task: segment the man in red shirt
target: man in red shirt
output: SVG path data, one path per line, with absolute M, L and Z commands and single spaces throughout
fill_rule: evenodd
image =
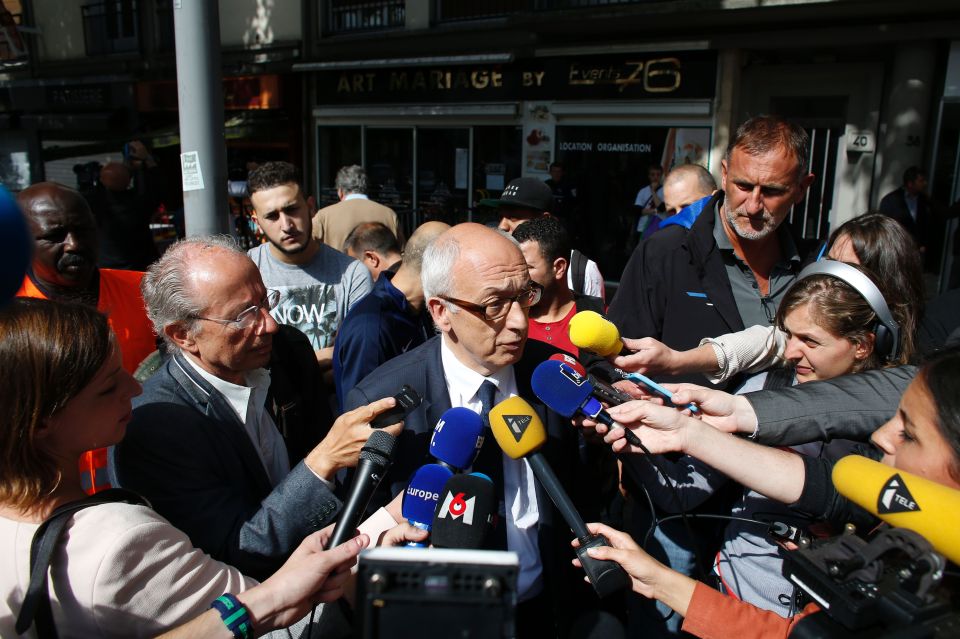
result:
M 535 358 L 537 364 L 559 350 L 579 358 L 579 349 L 569 340 L 568 325 L 573 316 L 580 310 L 592 310 L 603 313 L 603 304 L 601 298 L 575 294 L 569 287 L 567 273 L 569 267 L 570 241 L 568 232 L 557 218 L 550 216 L 543 216 L 521 223 L 513 232 L 513 236 L 519 243 L 529 269 L 531 279 L 543 288 L 540 301 L 530 309 L 528 338 L 552 347 L 545 350 L 538 344 L 528 344 L 527 350 L 538 354 Z
M 18 194 L 17 201 L 25 216 L 29 230 L 35 242 L 32 262 L 17 296 L 81 303 L 93 306 L 106 315 L 121 349 L 124 368 L 132 374 L 142 360 L 156 350 L 156 338 L 146 314 L 140 289 L 143 272 L 97 269 L 98 240 L 95 220 L 87 202 L 77 191 L 52 182 L 43 182 L 32 185 Z M 85 488 L 91 493 L 109 487 L 105 474 L 106 460 L 105 450 L 101 449 L 85 454 L 81 461 L 81 470 Z

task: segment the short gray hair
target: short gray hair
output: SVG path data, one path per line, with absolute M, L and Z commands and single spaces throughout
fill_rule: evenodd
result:
M 431 242 L 426 248 L 423 253 L 421 268 L 421 281 L 425 299 L 449 294 L 452 289 L 452 272 L 455 264 L 460 255 L 461 248 L 459 243 L 455 238 L 440 236 Z
M 190 269 L 189 253 L 199 249 L 220 248 L 246 257 L 233 238 L 227 235 L 193 236 L 176 242 L 167 249 L 163 256 L 149 267 L 142 280 L 141 287 L 147 315 L 154 327 L 155 332 L 169 344 L 173 345 L 164 332 L 165 327 L 181 322 L 187 330 L 192 331 L 196 328 L 198 315 L 204 310 L 199 300 L 193 299 L 186 283 L 186 278 Z
M 338 172 L 335 181 L 336 188 L 346 194 L 352 193 L 363 194 L 368 194 L 368 182 L 367 175 L 363 167 L 356 165 L 349 165 L 341 168 Z

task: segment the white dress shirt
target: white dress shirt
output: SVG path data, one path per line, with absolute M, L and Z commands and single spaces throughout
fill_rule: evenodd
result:
M 290 472 L 290 460 L 283 440 L 265 405 L 270 383 L 270 372 L 262 368 L 246 373 L 246 387 L 228 382 L 208 372 L 195 362 L 189 353 L 184 353 L 184 358 L 194 370 L 224 396 L 237 415 L 255 448 L 273 487 L 277 486 Z
M 537 524 L 539 520 L 535 475 L 526 460 L 514 460 L 501 452 L 503 464 L 504 494 L 499 513 L 504 517 L 508 550 L 516 552 L 519 558 L 518 593 L 520 602 L 534 597 L 542 591 L 542 565 L 539 552 Z M 464 407 L 480 413 L 482 408 L 478 393 L 483 382 L 488 380 L 497 386 L 496 403 L 518 394 L 513 367 L 509 365 L 487 378 L 463 364 L 448 347 L 446 334 L 441 339 L 441 359 L 450 400 L 451 407 Z M 487 437 L 494 436 L 488 432 Z

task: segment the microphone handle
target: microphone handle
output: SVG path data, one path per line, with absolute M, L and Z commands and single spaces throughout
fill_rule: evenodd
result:
M 604 424 L 611 428 L 620 428 L 625 430 L 625 438 L 631 446 L 642 447 L 642 443 L 636 434 L 617 422 L 604 410 L 602 410 L 596 415 L 595 419 L 599 422 Z
M 589 539 L 591 536 L 584 522 L 541 452 L 536 451 L 524 457 L 529 463 L 535 475 L 559 511 L 570 528 L 579 539 L 584 540 Z
M 332 535 L 326 546 L 326 550 L 333 548 L 354 537 L 356 530 L 374 492 L 378 486 L 389 464 L 385 464 L 369 459 L 360 459 L 355 477 Z

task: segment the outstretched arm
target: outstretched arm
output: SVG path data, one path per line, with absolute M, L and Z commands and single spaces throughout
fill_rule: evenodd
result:
M 698 459 L 725 474 L 735 481 L 772 499 L 789 504 L 798 500 L 804 488 L 805 476 L 803 462 L 798 455 L 777 449 L 763 446 L 718 430 L 673 408 L 665 407 L 641 400 L 630 402 L 608 409 L 612 418 L 635 433 L 651 453 L 682 452 Z M 612 444 L 615 452 L 644 453 L 642 449 L 629 445 L 624 438 L 625 430 L 617 428 L 607 433 L 605 440 Z

